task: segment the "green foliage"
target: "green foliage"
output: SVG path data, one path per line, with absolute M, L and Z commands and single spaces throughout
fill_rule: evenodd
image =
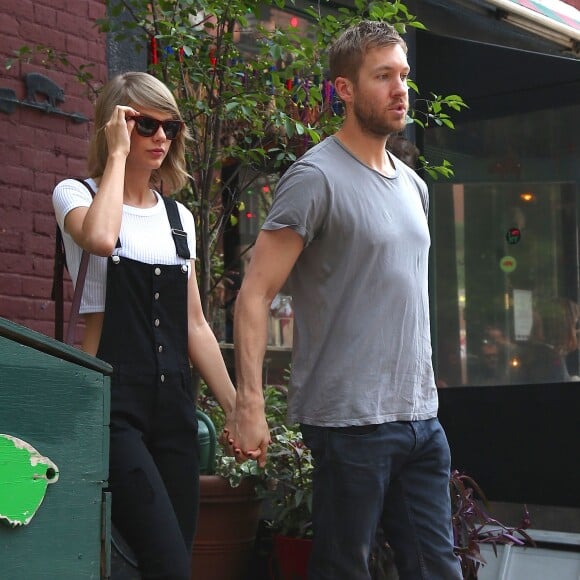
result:
M 288 536 L 303 538 L 312 537 L 312 479 L 313 465 L 311 451 L 304 444 L 301 433 L 297 426 L 292 428 L 282 425 L 276 434 L 272 433 L 272 443 L 269 447 L 267 464 L 264 469 L 264 484 L 259 490 L 259 495 L 271 501 L 272 513 L 269 525 L 277 533 Z
M 102 32 L 117 40 L 134 42 L 136 51 L 156 46 L 156 62 L 150 65 L 149 72 L 160 78 L 173 90 L 192 137 L 187 153 L 189 184 L 179 197 L 192 211 L 196 219 L 200 294 L 206 318 L 211 319 L 211 295 L 223 275 L 232 265 L 215 270 L 221 234 L 228 223 L 241 193 L 248 190 L 261 177 L 279 173 L 310 147 L 337 130 L 342 120 L 335 103 L 329 102 L 321 89 L 327 68 L 326 51 L 333 39 L 348 26 L 364 19 L 389 21 L 403 34 L 410 28 L 425 29 L 424 25 L 398 0 L 392 2 L 356 0 L 352 7 L 338 8 L 324 0 L 304 12 L 311 20 L 306 30 L 269 22 L 267 27 L 259 24 L 272 5 L 282 9 L 289 3 L 280 0 L 270 4 L 255 0 L 106 0 L 108 15 L 97 23 Z M 416 99 L 417 106 L 407 120 L 423 128 L 433 125 L 454 128 L 449 112 L 458 112 L 466 105 L 458 95 L 432 95 L 427 99 Z M 22 48 L 16 59 L 26 60 L 39 53 L 45 65 L 72 66 L 68 58 L 49 48 Z M 422 159 L 426 173 L 434 178 L 452 176 L 453 172 L 447 160 L 438 165 Z M 77 78 L 84 83 L 92 82 L 89 64 L 76 67 Z M 224 163 L 235 168 L 228 180 L 222 180 L 220 171 Z M 411 81 L 409 86 L 419 95 L 418 87 Z M 234 202 L 223 204 L 224 195 Z M 5 66 L 14 66 L 11 59 Z
M 42 44 L 38 44 L 33 46 L 23 46 L 16 50 L 14 58 L 7 58 L 5 61 L 5 69 L 10 70 L 16 65 L 38 61 L 41 66 L 54 69 L 56 67 L 65 70 L 73 70 L 79 83 L 86 87 L 89 98 L 95 98 L 97 94 L 97 90 L 94 84 L 94 77 L 92 73 L 93 63 L 89 63 L 76 65 L 69 59 L 66 53 L 59 52 L 52 48 Z

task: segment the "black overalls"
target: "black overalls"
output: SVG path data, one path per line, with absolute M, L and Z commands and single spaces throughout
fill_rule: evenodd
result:
M 152 265 L 117 256 L 108 258 L 105 314 L 98 357 L 110 363 L 114 369 L 111 382 L 110 456 L 109 488 L 112 493 L 112 520 L 137 557 L 143 579 L 186 580 L 190 578 L 191 547 L 196 526 L 199 494 L 199 459 L 197 445 L 197 422 L 191 386 L 191 375 L 187 349 L 187 295 L 188 275 L 186 265 Z M 178 255 L 189 259 L 189 252 L 175 201 L 164 197 Z

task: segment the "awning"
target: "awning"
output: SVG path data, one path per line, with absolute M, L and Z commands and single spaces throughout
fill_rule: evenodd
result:
M 499 11 L 499 16 L 505 21 L 565 47 L 576 55 L 580 55 L 580 11 L 565 2 L 558 0 L 485 0 L 489 4 L 495 6 Z

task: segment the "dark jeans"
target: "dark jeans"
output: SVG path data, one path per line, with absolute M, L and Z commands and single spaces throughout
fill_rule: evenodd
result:
M 368 565 L 369 556 L 379 522 L 383 527 L 386 538 L 393 549 L 400 580 L 462 580 L 459 561 L 453 553 L 449 484 L 450 468 L 450 452 L 446 437 L 438 420 L 434 418 L 425 421 L 388 423 L 377 425 L 336 428 L 301 425 L 304 441 L 312 451 L 315 465 L 314 476 L 313 521 L 314 541 L 308 576 L 309 580 L 367 580 L 371 578 Z
M 199 453 L 197 447 L 197 421 L 194 404 L 183 386 L 174 382 L 166 383 L 160 387 L 113 384 L 112 392 L 109 487 L 112 493 L 112 521 L 136 556 L 142 579 L 175 580 L 189 580 L 191 573 L 191 552 L 197 519 L 199 499 Z

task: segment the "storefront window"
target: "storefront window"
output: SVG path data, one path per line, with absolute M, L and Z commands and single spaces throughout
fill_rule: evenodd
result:
M 577 164 L 578 140 L 565 126 L 578 121 L 580 108 L 474 122 L 454 132 L 431 133 L 428 153 L 452 159 L 456 172 L 454 181 L 432 183 L 432 295 L 435 367 L 439 386 L 522 384 L 579 380 L 577 332 L 580 318 L 578 302 L 578 187 L 580 171 Z

